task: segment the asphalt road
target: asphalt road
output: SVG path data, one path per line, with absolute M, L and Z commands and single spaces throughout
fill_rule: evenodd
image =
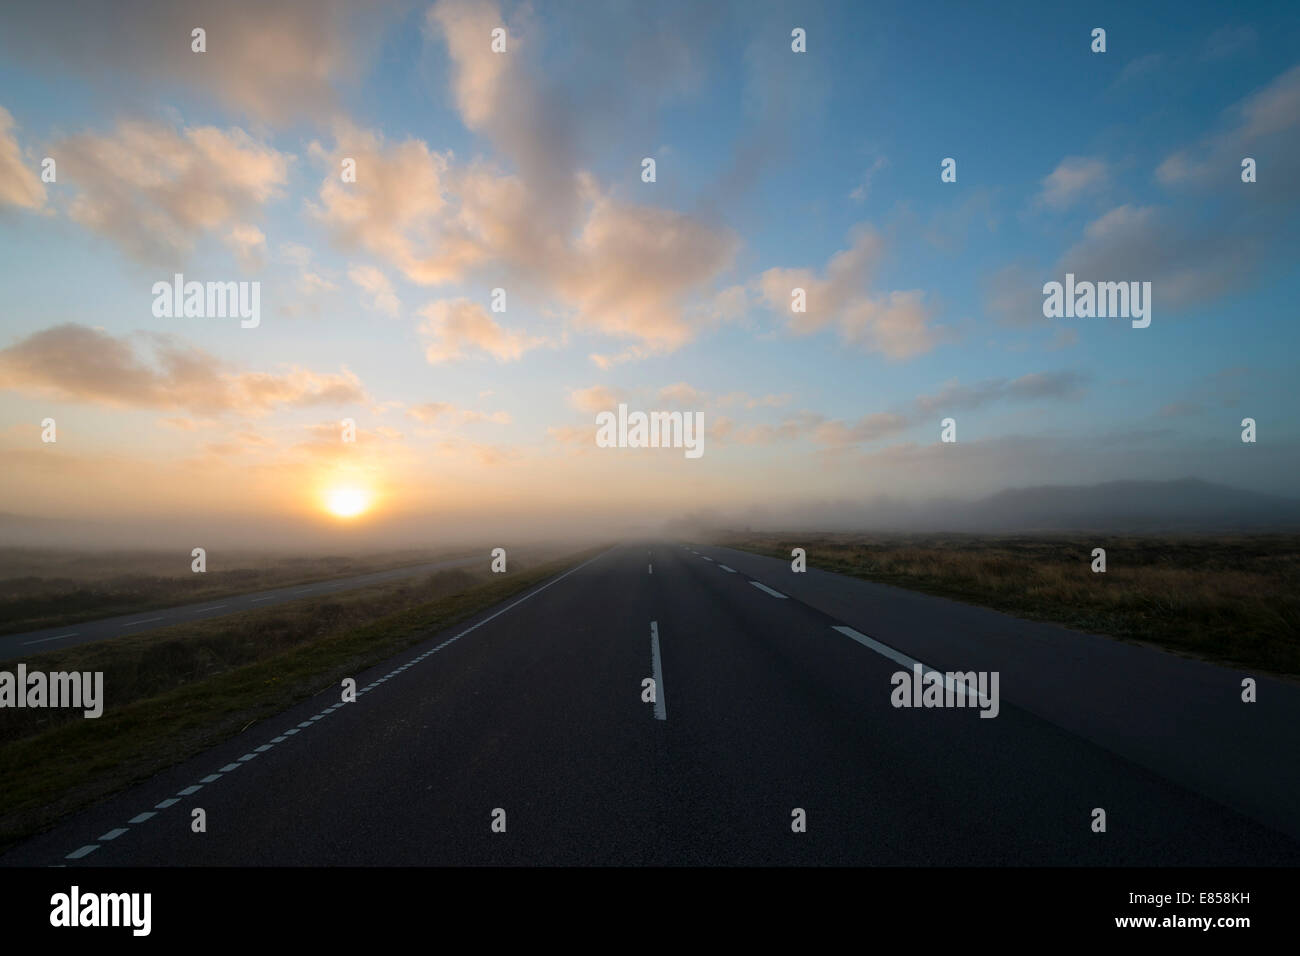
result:
M 721 549 L 658 544 L 621 545 L 359 676 L 356 704 L 325 693 L 34 838 L 0 859 L 5 865 L 730 864 L 968 864 L 1247 865 L 1300 863 L 1294 781 L 1299 693 L 1290 684 L 1260 680 L 1258 704 L 1240 703 L 1238 673 L 1176 657 L 824 572 L 792 573 L 786 562 Z M 1000 669 L 998 715 L 980 718 L 980 708 L 902 708 L 891 705 L 892 675 L 909 657 L 944 670 Z M 645 678 L 658 679 L 655 703 L 642 700 Z M 1106 833 L 1093 832 L 1093 808 L 1106 811 Z M 195 808 L 205 811 L 207 832 L 191 831 Z M 806 833 L 792 830 L 795 809 L 805 812 Z
M 266 608 L 311 596 L 361 588 L 384 582 L 421 575 L 440 570 L 477 564 L 486 565 L 489 559 L 484 555 L 421 564 L 388 570 L 208 600 L 176 607 L 146 611 L 24 633 L 0 635 L 0 661 L 11 660 L 48 650 L 89 643 L 143 632 L 176 624 L 224 616 L 238 612 Z

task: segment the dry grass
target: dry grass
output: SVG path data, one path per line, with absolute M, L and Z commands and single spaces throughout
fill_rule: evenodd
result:
M 1152 643 L 1207 659 L 1289 675 L 1300 674 L 1300 535 L 1282 534 L 1154 537 L 1101 535 L 987 536 L 965 535 L 786 535 L 738 534 L 721 537 L 717 543 L 789 559 L 793 547 L 805 547 L 811 566 L 979 604 L 1027 618 L 1051 621 L 1086 631 Z M 1106 548 L 1107 573 L 1091 572 L 1093 547 Z
M 310 556 L 256 552 L 211 552 L 207 557 L 207 572 L 193 573 L 189 552 L 125 551 L 94 552 L 31 548 L 0 548 L 0 633 L 14 633 L 207 600 L 259 590 L 296 585 L 448 559 L 467 552 L 394 551 L 358 556 Z

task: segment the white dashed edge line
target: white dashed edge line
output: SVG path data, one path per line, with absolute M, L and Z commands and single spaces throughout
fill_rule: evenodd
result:
M 776 598 L 782 599 L 786 599 L 787 596 L 775 590 L 768 587 L 760 582 L 751 580 L 749 583 L 766 593 Z
M 157 812 L 180 802 L 179 797 L 191 795 L 201 789 L 203 784 L 211 783 L 268 750 L 287 737 L 307 728 L 345 704 L 340 702 L 324 709 L 312 717 L 241 757 L 200 781 L 200 785 L 192 785 L 178 792 L 177 797 L 166 799 L 157 804 L 153 810 L 142 812 L 126 822 L 130 825 L 141 824 L 156 816 Z M 358 691 L 358 697 L 444 648 L 603 556 L 604 551 L 537 588 L 516 601 L 402 665 Z M 81 846 L 65 856 L 64 860 L 79 860 L 100 848 L 100 842 Z M 128 826 L 115 828 L 98 839 L 102 842 L 114 840 L 130 831 Z M 655 713 L 663 706 L 657 703 Z M 132 623 L 148 623 L 147 620 Z
M 851 627 L 836 624 L 832 629 L 885 657 L 905 667 L 910 671 L 919 666 L 924 674 L 937 673 L 942 678 L 945 689 L 954 693 L 961 693 L 965 698 L 977 700 L 982 707 L 987 702 L 986 698 L 979 697 L 978 688 L 963 681 L 957 681 L 948 675 L 893 648 L 877 641 Z

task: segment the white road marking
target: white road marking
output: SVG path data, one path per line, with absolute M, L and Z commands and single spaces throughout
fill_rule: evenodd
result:
M 116 828 L 99 837 L 98 840 L 102 842 L 107 842 L 115 839 L 128 831 L 128 828 Z
M 251 603 L 256 603 L 275 599 L 276 595 L 269 596 L 260 598 L 252 599 Z
M 647 567 L 649 568 L 648 572 L 649 574 L 653 574 L 653 567 L 652 563 Z
M 128 823 L 133 825 L 143 823 L 157 814 L 152 811 L 148 811 L 137 815 L 137 816 L 129 820 Z
M 77 632 L 65 634 L 31 641 L 23 642 L 23 646 L 35 644 L 77 636 Z
M 84 857 L 95 850 L 99 848 L 99 844 L 90 844 L 82 847 L 66 856 L 66 859 L 79 859 Z
M 842 626 L 832 626 L 834 630 L 856 641 L 864 646 L 905 667 L 910 672 L 915 666 L 921 666 L 923 673 L 939 673 L 943 679 L 945 688 L 967 696 L 978 697 L 978 691 L 964 682 L 955 681 L 933 668 L 905 654 L 875 640 L 850 627 Z
M 203 788 L 199 785 L 193 785 L 178 792 L 178 796 L 189 796 Z
M 255 752 L 259 753 L 264 752 L 271 749 L 271 745 L 267 744 L 255 748 Z
M 759 582 L 750 580 L 750 583 L 766 593 L 776 598 L 785 599 L 786 595 L 774 590 Z
M 239 763 L 232 763 L 227 765 L 220 769 L 220 773 L 228 773 L 239 767 Z
M 316 586 L 309 586 L 311 587 L 306 587 L 295 590 L 293 593 L 302 593 L 308 591 L 314 590 Z
M 155 809 L 165 809 L 180 801 L 175 798 L 170 798 L 160 802 L 160 803 L 155 806 Z
M 249 753 L 242 756 L 239 759 L 240 762 L 247 762 L 254 758 L 258 755 L 255 753 Z
M 204 784 L 209 784 L 214 782 L 223 775 L 220 773 L 215 773 L 203 778 L 199 781 Z
M 712 562 L 714 560 L 713 559 L 705 555 L 701 555 L 701 556 L 704 560 Z
M 733 569 L 728 566 L 719 563 L 719 567 L 723 570 L 730 573 L 736 573 L 735 569 Z
M 144 619 L 131 622 L 126 622 L 120 625 L 120 627 L 127 627 L 159 621 L 164 619 L 164 616 L 160 616 L 147 619 Z
M 199 609 L 198 609 L 192 613 L 201 613 L 226 607 L 228 605 L 222 604 Z
M 650 624 L 652 658 L 652 675 L 655 682 L 655 696 L 654 715 L 657 720 L 666 720 L 666 706 L 661 665 L 657 622 L 653 621 Z

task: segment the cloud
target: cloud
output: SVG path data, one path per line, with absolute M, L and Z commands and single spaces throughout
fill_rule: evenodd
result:
M 1150 53 L 1138 57 L 1128 62 L 1115 80 L 1114 85 L 1118 86 L 1146 76 L 1154 72 L 1165 64 L 1167 57 L 1161 53 Z
M 556 281 L 563 299 L 577 310 L 576 325 L 615 336 L 636 339 L 650 351 L 669 352 L 692 340 L 696 331 L 683 314 L 686 297 L 693 291 L 702 289 L 731 263 L 739 242 L 731 231 L 712 227 L 679 212 L 617 202 L 607 197 L 596 198 L 568 262 Z
M 336 107 L 338 87 L 354 82 L 396 5 L 388 2 L 370 3 L 361 8 L 344 0 L 203 0 L 182 4 L 166 0 L 117 0 L 108 4 L 90 0 L 68 0 L 59 4 L 24 4 L 7 9 L 0 43 L 15 59 L 25 59 L 57 74 L 80 73 L 96 84 L 112 85 L 117 91 L 149 101 L 157 90 L 181 85 L 206 92 L 223 104 L 262 120 L 277 122 L 326 115 Z M 207 31 L 207 53 L 192 52 L 191 30 L 200 25 Z
M 366 265 L 355 265 L 349 268 L 348 275 L 352 282 L 368 294 L 367 308 L 394 316 L 400 312 L 401 304 L 388 279 L 378 268 Z
M 736 307 L 734 294 L 706 315 L 688 310 L 688 303 L 706 291 L 732 260 L 740 242 L 734 233 L 679 212 L 623 202 L 601 191 L 592 176 L 580 176 L 579 203 L 570 209 L 580 227 L 570 230 L 568 213 L 557 217 L 544 187 L 479 163 L 463 167 L 414 139 L 389 146 L 376 134 L 340 126 L 338 143 L 328 151 L 315 143 L 311 152 L 329 168 L 312 212 L 341 246 L 361 248 L 393 265 L 414 283 L 437 284 L 459 279 L 490 264 L 551 296 L 575 327 L 633 341 L 639 350 L 628 358 L 669 352 L 692 340 L 700 329 Z M 347 155 L 357 159 L 357 184 L 342 183 L 337 174 L 338 161 Z
M 502 362 L 517 360 L 528 350 L 542 344 L 542 340 L 506 330 L 495 321 L 482 306 L 467 299 L 460 298 L 453 300 L 441 300 L 425 306 L 417 313 L 426 319 L 419 327 L 419 331 L 426 344 L 426 357 L 431 364 L 461 359 L 474 351 L 484 352 Z
M 119 244 L 127 253 L 144 262 L 174 267 L 177 255 L 187 254 L 202 233 L 219 229 L 227 230 L 226 238 L 239 252 L 249 252 L 248 239 L 259 232 L 245 221 L 278 194 L 286 179 L 290 157 L 257 141 L 239 128 L 187 127 L 179 131 L 160 123 L 122 122 L 110 134 L 83 133 L 61 141 L 54 149 L 61 176 L 79 189 L 68 208 L 72 219 Z
M 489 413 L 459 407 L 451 403 L 443 402 L 430 402 L 412 406 L 407 409 L 408 416 L 428 425 L 443 424 L 459 425 L 485 423 L 505 425 L 511 422 L 511 416 L 505 411 Z
M 278 258 L 296 267 L 298 273 L 297 290 L 300 298 L 310 298 L 324 292 L 333 291 L 339 288 L 326 271 L 317 271 L 313 266 L 313 251 L 309 248 L 298 243 L 287 242 L 280 245 L 278 249 Z
M 231 413 L 260 416 L 276 408 L 365 402 L 369 399 L 357 376 L 345 369 L 338 373 L 317 373 L 297 366 L 281 374 L 239 371 L 199 348 L 187 345 L 175 336 L 150 333 L 140 336 L 152 353 L 151 360 L 138 352 L 128 336 L 116 337 L 102 331 L 71 323 L 37 332 L 0 352 L 0 388 L 39 392 L 61 400 L 164 410 L 181 409 L 200 415 Z
M 793 397 L 789 393 L 775 394 L 768 394 L 756 397 L 742 391 L 734 391 L 721 396 L 717 400 L 717 404 L 722 407 L 741 405 L 749 409 L 764 407 L 780 407 L 789 403 Z
M 817 413 L 804 411 L 788 417 L 776 424 L 766 423 L 738 426 L 729 419 L 722 418 L 711 435 L 721 443 L 759 446 L 798 441 L 808 438 L 814 430 L 826 423 L 825 417 Z
M 389 145 L 381 134 L 341 122 L 334 124 L 334 144 L 329 150 L 314 141 L 308 152 L 326 171 L 319 190 L 318 202 L 308 204 L 309 213 L 323 225 L 334 242 L 345 249 L 361 249 L 391 263 L 415 283 L 436 284 L 459 278 L 468 266 L 483 259 L 481 251 L 444 235 L 450 155 L 431 151 L 424 142 L 413 138 Z M 343 182 L 341 172 L 344 159 L 355 161 L 356 182 Z
M 989 275 L 984 282 L 984 307 L 987 312 L 998 317 L 999 324 L 1010 327 L 1030 328 L 1043 325 L 1048 321 L 1043 314 L 1043 298 L 1041 290 L 1045 280 L 1033 269 L 1023 262 L 1014 262 Z
M 237 224 L 225 235 L 225 242 L 232 251 L 241 267 L 247 271 L 256 272 L 262 268 L 266 251 L 266 238 L 263 232 L 255 226 L 244 224 Z
M 874 175 L 888 164 L 884 156 L 877 158 L 872 165 L 864 173 L 860 182 L 849 194 L 849 198 L 856 202 L 862 202 L 867 198 Z
M 612 410 L 625 398 L 621 390 L 602 385 L 596 385 L 587 388 L 571 390 L 569 397 L 569 403 L 578 410 L 590 413 L 595 413 L 605 410 Z
M 574 449 L 581 453 L 596 449 L 595 441 L 596 429 L 595 423 L 575 426 L 551 426 L 547 428 L 547 435 L 556 442 Z
M 679 382 L 660 389 L 658 394 L 661 401 L 677 405 L 698 407 L 706 403 L 708 395 L 684 382 Z
M 1208 38 L 1201 58 L 1206 61 L 1215 61 L 1225 59 L 1255 47 L 1258 37 L 1253 27 L 1244 25 L 1240 26 L 1226 26 L 1216 31 Z
M 1077 397 L 1082 393 L 1088 380 L 1083 374 L 1071 370 L 1033 373 L 1009 380 L 1004 378 L 991 379 L 965 386 L 952 382 L 936 394 L 919 396 L 914 403 L 918 420 L 922 420 L 939 411 L 972 411 L 997 401 L 1031 401 L 1039 399 L 1064 399 Z
M 16 125 L 11 114 L 0 106 L 0 207 L 10 205 L 28 209 L 40 209 L 46 200 L 44 184 L 26 160 L 12 131 Z
M 876 441 L 902 431 L 910 424 L 905 416 L 894 413 L 876 413 L 863 416 L 851 423 L 838 420 L 826 421 L 816 426 L 812 433 L 815 440 L 822 444 L 832 446 L 842 446 Z
M 808 440 L 829 450 L 876 442 L 901 433 L 911 427 L 931 421 L 937 412 L 952 413 L 975 410 L 996 402 L 1031 402 L 1041 400 L 1064 400 L 1079 397 L 1089 381 L 1086 375 L 1070 370 L 1026 374 L 1015 379 L 997 378 L 966 385 L 951 381 L 935 394 L 918 396 L 909 404 L 893 411 L 871 413 L 852 420 L 828 418 L 820 413 L 805 411 L 787 416 L 778 424 L 765 423 L 741 426 L 725 418 L 715 438 L 721 443 L 760 445 Z
M 430 284 L 455 280 L 489 266 L 549 295 L 575 328 L 633 341 L 621 354 L 596 358 L 611 363 L 671 352 L 694 338 L 701 327 L 724 319 L 736 305 L 735 294 L 703 310 L 689 308 L 731 263 L 740 241 L 732 231 L 683 212 L 627 202 L 605 190 L 582 164 L 583 142 L 609 142 L 611 133 L 638 113 L 633 105 L 662 98 L 678 81 L 662 82 L 664 62 L 685 66 L 692 60 L 678 31 L 655 26 L 655 17 L 632 12 L 647 25 L 625 55 L 596 52 L 624 69 L 608 73 L 608 83 L 592 84 L 586 70 L 567 75 L 563 66 L 540 73 L 543 38 L 525 9 L 507 21 L 494 3 L 439 0 L 425 17 L 429 37 L 446 45 L 454 102 L 466 126 L 490 140 L 511 172 L 482 161 L 464 164 L 408 141 L 410 174 L 390 170 L 395 152 L 372 138 L 372 159 L 394 183 L 392 204 L 364 191 L 347 191 L 329 179 L 319 207 L 327 221 L 363 223 L 366 230 L 355 230 L 369 250 L 393 263 L 412 281 Z M 501 25 L 509 30 L 509 53 L 497 54 L 490 49 L 491 30 Z M 592 32 L 591 18 L 604 23 L 604 14 L 593 9 L 569 25 L 582 36 Z
M 1194 147 L 1173 152 L 1157 167 L 1156 176 L 1159 182 L 1168 187 L 1236 188 L 1245 185 L 1240 182 L 1242 157 L 1250 156 L 1262 163 L 1258 183 L 1248 185 L 1248 198 L 1295 200 L 1300 194 L 1300 104 L 1300 65 L 1295 65 L 1277 77 L 1265 87 L 1226 110 L 1222 121 L 1226 127 L 1222 132 L 1207 137 Z
M 1078 281 L 1151 281 L 1154 308 L 1191 306 L 1210 302 L 1241 286 L 1258 271 L 1261 236 L 1218 222 L 1201 222 L 1159 207 L 1123 205 L 1112 209 L 1087 225 L 1082 239 L 1063 253 L 1053 273 L 1058 279 L 1071 271 Z
M 1105 186 L 1109 177 L 1108 165 L 1100 159 L 1081 157 L 1068 157 L 1060 162 L 1054 171 L 1042 180 L 1042 189 L 1037 198 L 1039 204 L 1058 211 L 1067 209 L 1084 196 L 1096 192 Z
M 938 342 L 934 331 L 930 326 L 930 311 L 924 304 L 922 290 L 895 291 L 876 298 L 866 292 L 883 256 L 885 242 L 875 231 L 861 227 L 853 232 L 850 247 L 834 254 L 820 277 L 808 269 L 773 268 L 762 273 L 757 282 L 760 293 L 774 311 L 785 316 L 786 327 L 796 334 L 810 334 L 829 327 L 836 328 L 842 341 L 868 352 L 880 352 L 890 358 L 903 359 L 930 351 Z M 800 287 L 806 292 L 806 312 L 792 312 L 792 291 Z

